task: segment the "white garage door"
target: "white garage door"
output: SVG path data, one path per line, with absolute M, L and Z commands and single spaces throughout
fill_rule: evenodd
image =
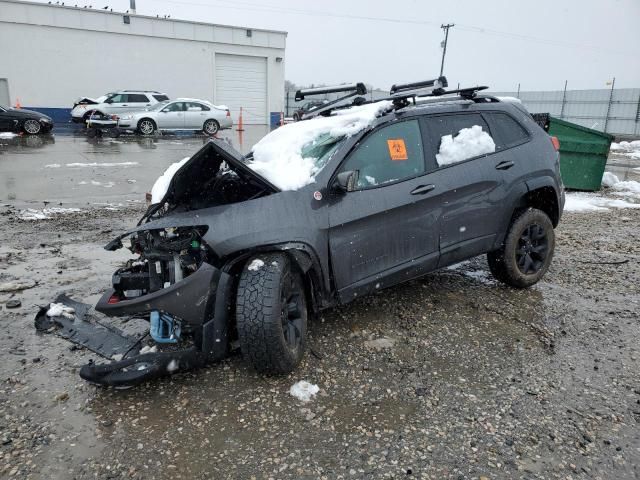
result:
M 243 110 L 243 123 L 248 124 L 268 124 L 267 101 L 267 71 L 266 58 L 236 55 L 216 54 L 215 61 L 216 68 L 215 99 L 216 104 L 223 104 L 229 107 L 235 124 L 237 124 L 241 106 Z

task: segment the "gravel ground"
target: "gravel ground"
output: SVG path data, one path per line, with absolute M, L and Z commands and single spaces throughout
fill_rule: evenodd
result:
M 210 368 L 157 381 L 124 392 L 92 387 L 78 378 L 78 368 L 93 356 L 54 336 L 36 334 L 32 323 L 38 305 L 45 305 L 61 290 L 92 303 L 109 284 L 111 272 L 127 255 L 106 252 L 99 248 L 140 214 L 134 210 L 91 210 L 40 221 L 20 221 L 11 207 L 0 207 L 0 281 L 33 280 L 37 286 L 17 293 L 0 293 L 0 478 L 58 479 L 119 478 L 146 479 L 315 479 L 428 478 L 491 479 L 506 478 L 619 479 L 640 477 L 640 288 L 640 210 L 565 215 L 557 233 L 556 258 L 541 284 L 522 292 L 494 283 L 482 257 L 327 312 L 311 323 L 310 349 L 298 371 L 286 377 L 264 377 L 251 370 L 237 354 Z M 306 404 L 288 394 L 291 386 L 301 379 L 318 385 L 321 391 Z M 23 302 L 19 309 L 7 309 L 10 298 Z

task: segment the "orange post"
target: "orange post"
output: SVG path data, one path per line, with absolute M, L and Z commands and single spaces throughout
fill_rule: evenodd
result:
M 236 130 L 242 132 L 240 131 L 244 131 L 243 124 L 243 110 L 241 106 L 240 109 L 240 113 L 238 122 L 238 126 Z
M 17 109 L 21 109 L 21 104 L 19 98 L 17 98 L 16 101 L 15 108 Z

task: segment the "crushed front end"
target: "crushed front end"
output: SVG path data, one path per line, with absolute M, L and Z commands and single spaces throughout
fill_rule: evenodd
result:
M 181 227 L 135 231 L 129 236 L 130 250 L 137 256 L 112 275 L 112 288 L 105 293 L 96 304 L 95 310 L 108 316 L 146 318 L 150 323 L 149 335 L 155 343 L 155 347 L 133 350 L 114 362 L 102 365 L 90 364 L 83 367 L 80 372 L 81 377 L 93 383 L 112 386 L 128 386 L 161 376 L 200 367 L 207 363 L 224 358 L 228 352 L 228 324 L 232 290 L 232 277 L 215 266 L 215 255 L 202 239 L 207 227 Z

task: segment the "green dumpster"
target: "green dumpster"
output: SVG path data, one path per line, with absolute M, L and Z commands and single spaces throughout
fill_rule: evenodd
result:
M 601 189 L 601 183 L 606 164 L 610 146 L 614 137 L 610 135 L 553 117 L 547 114 L 533 114 L 534 119 L 551 135 L 558 138 L 560 145 L 560 166 L 562 179 L 566 188 L 588 191 L 595 191 Z

